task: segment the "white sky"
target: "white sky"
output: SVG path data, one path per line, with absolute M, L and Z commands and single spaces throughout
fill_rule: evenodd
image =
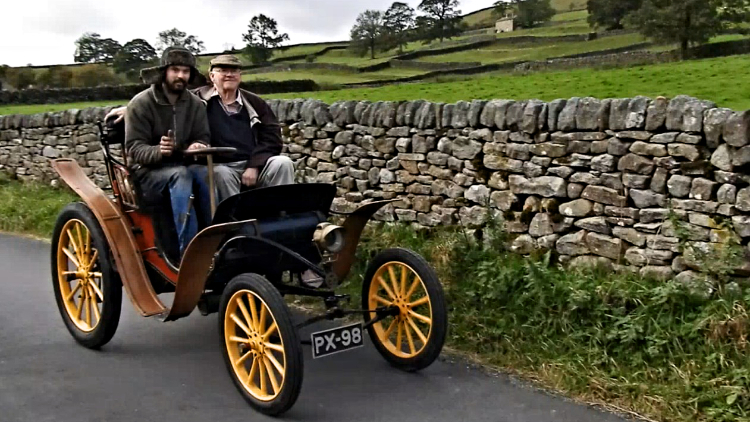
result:
M 287 44 L 348 40 L 349 31 L 359 13 L 367 9 L 386 10 L 394 0 L 183 0 L 179 1 L 167 0 L 2 0 L 3 19 L 0 28 L 0 63 L 12 66 L 62 64 L 72 63 L 75 50 L 74 41 L 85 32 L 97 32 L 104 38 L 112 38 L 123 44 L 135 38 L 143 38 L 155 47 L 158 32 L 175 27 L 203 41 L 206 52 L 220 51 L 231 46 L 242 48 L 242 37 L 251 18 L 260 12 L 277 20 L 280 32 L 287 32 L 291 38 Z M 460 11 L 464 14 L 493 5 L 494 0 L 460 0 Z M 421 0 L 405 0 L 415 9 Z

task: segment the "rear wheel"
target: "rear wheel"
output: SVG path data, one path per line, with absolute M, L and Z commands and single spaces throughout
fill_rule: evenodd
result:
M 394 366 L 407 371 L 416 371 L 429 366 L 439 355 L 443 346 L 447 330 L 446 306 L 442 287 L 435 272 L 421 256 L 410 250 L 397 248 L 386 250 L 377 255 L 368 266 L 363 284 L 362 297 L 363 309 L 372 311 L 379 307 L 395 306 L 399 309 L 397 315 L 387 317 L 367 327 L 368 333 L 376 348 L 384 358 Z M 374 311 L 364 315 L 366 324 L 377 315 Z
M 288 410 L 296 401 L 300 392 L 303 378 L 303 357 L 300 342 L 296 328 L 293 324 L 288 310 L 279 292 L 268 280 L 257 274 L 242 274 L 232 279 L 222 295 L 219 320 L 223 354 L 227 368 L 235 385 L 245 399 L 253 408 L 267 415 L 278 415 Z
M 110 259 L 109 245 L 97 220 L 88 207 L 81 203 L 73 203 L 66 206 L 59 215 L 53 233 L 51 253 L 51 266 L 54 292 L 58 308 L 67 328 L 76 341 L 88 348 L 96 349 L 109 342 L 116 332 L 120 318 L 122 298 L 122 285 Z

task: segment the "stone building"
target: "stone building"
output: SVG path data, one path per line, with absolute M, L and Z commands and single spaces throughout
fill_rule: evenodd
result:
M 507 15 L 500 19 L 495 22 L 495 33 L 501 33 L 510 32 L 514 31 L 514 17 Z

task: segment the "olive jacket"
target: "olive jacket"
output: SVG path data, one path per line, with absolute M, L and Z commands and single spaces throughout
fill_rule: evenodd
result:
M 144 167 L 183 163 L 185 159 L 182 153 L 193 143 L 198 142 L 210 146 L 210 133 L 206 109 L 201 100 L 187 90 L 182 93 L 174 105 L 170 104 L 160 84 L 155 84 L 135 96 L 128 104 L 125 115 L 125 147 L 128 159 L 130 165 L 139 165 Z M 174 152 L 169 156 L 162 156 L 159 145 L 162 136 L 167 136 L 169 130 L 174 131 L 174 136 L 176 140 Z

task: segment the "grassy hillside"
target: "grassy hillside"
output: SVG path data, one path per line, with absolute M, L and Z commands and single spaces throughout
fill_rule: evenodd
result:
M 511 45 L 493 45 L 474 50 L 453 53 L 444 55 L 424 57 L 418 60 L 429 62 L 463 62 L 476 61 L 484 64 L 528 60 L 542 60 L 550 58 L 596 51 L 627 46 L 643 42 L 646 39 L 637 34 L 626 34 L 589 41 L 573 42 L 561 42 L 547 43 L 542 45 L 529 43 L 522 43 Z
M 326 85 L 353 83 L 386 80 L 417 75 L 424 72 L 420 71 L 407 69 L 388 69 L 381 71 L 364 73 L 346 72 L 326 70 L 319 70 L 297 71 L 287 71 L 267 73 L 251 74 L 243 75 L 243 80 L 264 80 L 271 81 L 288 80 L 311 79 L 317 83 Z
M 750 65 L 750 56 L 733 56 L 724 58 L 690 61 L 665 64 L 606 70 L 583 69 L 561 72 L 546 72 L 524 75 L 490 74 L 474 78 L 456 79 L 442 82 L 438 81 L 384 86 L 385 87 L 270 95 L 265 98 L 317 98 L 329 103 L 339 100 L 351 99 L 376 101 L 383 100 L 395 101 L 421 99 L 443 102 L 453 102 L 461 100 L 502 98 L 519 99 L 537 98 L 545 101 L 576 96 L 591 96 L 601 98 L 630 97 L 640 95 L 655 97 L 661 95 L 671 97 L 682 94 L 715 101 L 720 106 L 741 110 L 750 109 L 750 74 L 746 70 Z
M 463 16 L 463 21 L 471 28 L 493 27 L 497 17 L 493 12 L 493 7 L 482 9 Z M 551 3 L 554 9 L 560 13 L 569 12 L 574 10 L 581 11 L 586 8 L 586 0 L 552 0 Z
M 585 9 L 586 7 L 587 0 L 551 0 L 551 3 L 554 9 L 558 11 L 563 11 L 578 10 Z
M 493 8 L 489 8 L 487 9 L 482 9 L 468 14 L 463 17 L 463 21 L 467 24 L 469 28 L 478 28 L 494 26 L 494 23 L 497 18 L 493 13 Z

